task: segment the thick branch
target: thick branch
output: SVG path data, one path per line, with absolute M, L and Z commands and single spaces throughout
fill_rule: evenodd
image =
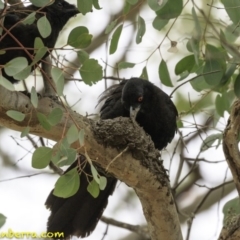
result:
M 92 160 L 97 162 L 117 178 L 134 188 L 141 202 L 146 219 L 148 223 L 149 231 L 152 240 L 162 239 L 175 240 L 181 240 L 182 238 L 178 217 L 170 189 L 169 181 L 161 162 L 159 152 L 155 149 L 151 140 L 140 127 L 132 125 L 128 118 L 122 118 L 95 122 L 72 111 L 63 107 L 59 104 L 48 98 L 43 98 L 39 100 L 39 107 L 34 109 L 28 97 L 19 92 L 11 92 L 0 86 L 0 124 L 5 127 L 18 131 L 22 131 L 26 126 L 30 126 L 30 133 L 39 136 L 53 140 L 58 141 L 63 138 L 69 127 L 74 123 L 80 129 L 84 129 L 85 133 L 85 145 L 81 149 L 78 142 L 74 143 L 72 147 L 78 149 L 79 153 L 85 154 L 86 152 Z M 65 114 L 64 114 L 60 123 L 52 127 L 50 131 L 45 130 L 39 123 L 37 119 L 37 112 L 47 115 L 56 107 L 61 108 Z M 16 110 L 26 114 L 26 118 L 21 122 L 17 122 L 13 120 L 6 115 L 6 110 Z M 122 151 L 127 148 L 129 151 Z
M 230 169 L 232 173 L 235 184 L 239 194 L 240 194 L 240 155 L 238 147 L 240 128 L 240 101 L 236 101 L 233 105 L 232 110 L 230 116 L 228 120 L 228 123 L 224 132 L 223 139 L 223 150 Z
M 239 140 L 240 126 L 240 101 L 238 100 L 233 104 L 230 116 L 228 120 L 228 123 L 224 132 L 223 139 L 223 150 L 230 169 L 232 173 L 233 177 L 238 193 L 239 195 L 240 193 L 240 155 L 238 147 Z M 230 223 L 223 227 L 222 231 L 219 238 L 221 240 L 232 240 L 239 239 L 240 234 L 239 221 L 239 216 L 235 216 L 229 223 Z

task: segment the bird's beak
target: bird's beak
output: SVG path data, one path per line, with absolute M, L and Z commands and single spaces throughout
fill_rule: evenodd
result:
M 137 113 L 139 112 L 140 108 L 140 106 L 138 106 L 134 108 L 131 106 L 130 107 L 130 118 L 136 120 Z

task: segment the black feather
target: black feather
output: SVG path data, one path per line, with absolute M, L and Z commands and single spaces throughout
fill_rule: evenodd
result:
M 75 6 L 63 0 L 54 0 L 56 1 L 52 4 L 43 8 L 41 8 L 31 5 L 22 8 L 10 7 L 6 12 L 2 12 L 0 16 L 4 18 L 3 31 L 0 37 L 0 50 L 5 51 L 5 53 L 0 55 L 0 65 L 3 66 L 8 62 L 13 59 L 17 57 L 24 57 L 28 60 L 28 64 L 31 65 L 34 55 L 34 42 L 36 37 L 40 37 L 45 46 L 49 48 L 48 52 L 42 57 L 42 59 L 46 58 L 50 53 L 54 47 L 60 32 L 69 19 L 80 12 Z M 47 38 L 43 38 L 39 32 L 37 25 L 37 20 L 44 16 L 46 16 L 51 26 L 51 33 Z M 22 21 L 24 19 L 33 12 L 36 12 L 35 21 L 31 24 L 23 24 Z M 17 83 L 16 79 L 7 75 L 2 68 L 2 75 L 12 83 Z M 31 69 L 31 71 L 35 69 L 37 65 L 35 64 Z M 10 32 L 9 34 L 7 30 Z M 23 46 L 25 49 L 24 51 Z
M 109 88 L 101 95 L 100 100 L 105 102 L 100 111 L 100 115 L 101 119 L 111 119 L 121 116 L 130 117 L 130 107 L 135 108 L 140 107 L 136 117 L 138 124 L 151 136 L 156 148 L 162 150 L 172 140 L 177 129 L 176 123 L 176 119 L 178 115 L 176 107 L 171 100 L 168 95 L 148 81 L 137 78 L 123 81 L 119 84 L 113 86 Z M 87 192 L 87 188 L 88 182 L 85 174 L 81 174 L 81 186 L 78 191 L 74 196 L 65 199 L 54 196 L 51 192 L 46 202 L 47 207 L 52 211 L 48 221 L 48 231 L 53 232 L 64 232 L 66 238 L 75 235 L 79 237 L 84 237 L 89 235 L 95 228 L 108 202 L 108 198 L 112 193 L 116 185 L 117 179 L 107 176 L 107 185 L 106 189 L 100 192 L 100 196 L 95 199 Z M 84 168 L 84 172 L 91 175 L 91 171 L 89 165 Z M 67 170 L 68 171 L 76 166 L 76 162 Z

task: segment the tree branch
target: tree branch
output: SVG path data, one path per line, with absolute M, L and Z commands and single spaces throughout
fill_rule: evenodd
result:
M 238 147 L 239 140 L 240 126 L 240 101 L 238 100 L 234 102 L 228 122 L 223 135 L 223 150 L 234 180 L 238 193 L 239 195 L 240 193 L 240 155 Z M 239 220 L 239 216 L 233 216 L 227 225 L 223 227 L 219 239 L 222 240 L 232 240 L 239 239 L 240 233 Z
M 171 192 L 168 177 L 160 159 L 160 153 L 154 148 L 154 144 L 141 128 L 132 124 L 131 120 L 127 118 L 119 118 L 111 120 L 101 120 L 97 122 L 82 116 L 63 106 L 49 98 L 44 98 L 40 99 L 38 108 L 34 109 L 28 97 L 19 92 L 11 92 L 0 86 L 0 124 L 5 127 L 18 131 L 22 131 L 27 125 L 30 129 L 30 133 L 42 137 L 53 140 L 57 142 L 63 138 L 71 125 L 74 124 L 80 129 L 84 129 L 85 133 L 85 138 L 84 147 L 80 147 L 79 142 L 76 142 L 71 146 L 79 151 L 78 152 L 84 154 L 86 152 L 92 160 L 98 163 L 104 168 L 108 167 L 109 172 L 135 190 L 142 204 L 144 214 L 148 223 L 149 233 L 152 240 L 162 239 L 175 240 L 181 240 L 182 236 L 179 222 L 173 198 Z M 55 108 L 60 108 L 64 113 L 60 123 L 52 127 L 50 131 L 45 130 L 40 124 L 37 118 L 37 112 L 47 115 Z M 14 121 L 5 114 L 9 110 L 14 110 L 22 112 L 26 115 L 25 119 L 21 122 Z M 125 147 L 129 147 L 129 150 L 119 155 L 118 159 L 109 164 Z
M 124 222 L 121 222 L 111 218 L 109 218 L 102 216 L 101 219 L 101 221 L 107 224 L 111 225 L 125 229 L 129 230 L 136 233 L 141 236 L 142 236 L 142 238 L 150 240 L 150 235 L 149 237 L 148 229 L 144 226 L 128 224 Z

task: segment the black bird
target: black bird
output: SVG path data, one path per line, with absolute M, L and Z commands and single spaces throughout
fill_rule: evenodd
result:
M 36 37 L 41 38 L 42 42 L 49 49 L 41 59 L 46 58 L 50 53 L 54 47 L 60 32 L 69 19 L 79 13 L 79 10 L 73 5 L 63 0 L 55 0 L 52 4 L 42 8 L 31 5 L 24 7 L 12 7 L 8 8 L 6 12 L 1 12 L 0 14 L 1 20 L 4 16 L 4 21 L 3 26 L 0 26 L 3 30 L 0 36 L 0 50 L 5 51 L 5 53 L 0 55 L 0 75 L 1 71 L 3 76 L 12 83 L 16 83 L 18 79 L 14 79 L 14 77 L 7 75 L 4 70 L 4 65 L 11 60 L 17 57 L 24 57 L 27 59 L 29 66 L 32 62 L 34 57 L 34 42 Z M 51 26 L 51 32 L 49 36 L 45 38 L 42 37 L 38 29 L 37 24 L 37 20 L 44 16 L 46 16 Z M 36 12 L 34 22 L 31 24 L 25 24 L 21 22 L 27 17 L 34 12 Z M 32 71 L 37 67 L 37 63 L 30 67 Z M 21 47 L 23 46 L 25 50 Z
M 100 111 L 100 115 L 101 119 L 111 119 L 121 116 L 129 118 L 131 114 L 136 115 L 136 121 L 151 137 L 157 149 L 162 150 L 173 138 L 177 129 L 176 120 L 178 113 L 176 108 L 168 95 L 149 81 L 137 78 L 132 78 L 129 80 L 125 80 L 118 84 L 107 89 L 100 98 L 100 102 L 106 100 Z M 93 198 L 87 191 L 88 182 L 84 173 L 80 175 L 81 186 L 76 194 L 69 198 L 60 198 L 53 195 L 52 191 L 46 201 L 46 206 L 52 211 L 48 221 L 47 231 L 52 232 L 65 232 L 65 238 L 75 235 L 79 237 L 84 237 L 89 235 L 95 228 L 108 202 L 108 198 L 112 193 L 116 185 L 117 179 L 107 176 L 107 186 L 105 190 L 101 191 L 99 197 Z M 87 165 L 84 172 L 91 176 L 90 166 Z M 77 166 L 77 161 L 67 170 L 68 171 Z

